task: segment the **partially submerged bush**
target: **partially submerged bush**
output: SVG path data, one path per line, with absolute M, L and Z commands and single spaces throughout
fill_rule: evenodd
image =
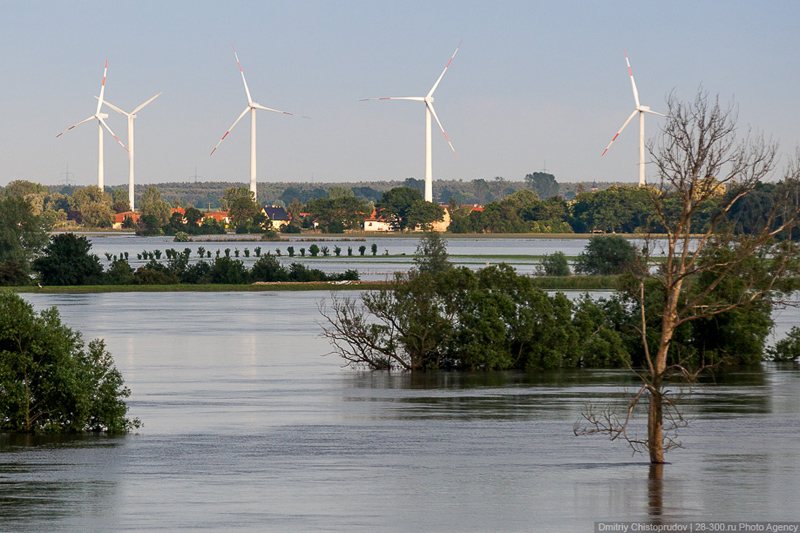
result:
M 15 294 L 3 292 L 0 296 L 0 430 L 19 432 L 94 432 L 123 433 L 140 426 L 140 420 L 126 418 L 127 406 L 124 401 L 130 394 L 103 341 L 98 338 L 85 345 L 80 335 L 62 323 L 58 312 L 54 307 L 36 314 L 31 305 Z

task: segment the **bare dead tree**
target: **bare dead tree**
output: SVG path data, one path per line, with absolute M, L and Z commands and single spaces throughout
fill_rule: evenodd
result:
M 754 191 L 761 182 L 774 176 L 777 162 L 777 145 L 749 132 L 741 139 L 737 137 L 737 117 L 734 107 L 725 108 L 701 88 L 692 102 L 682 102 L 672 95 L 668 98 L 668 118 L 658 141 L 648 147 L 658 175 L 657 184 L 648 187 L 657 223 L 666 235 L 665 261 L 654 273 L 644 268 L 637 280 L 641 337 L 646 367 L 637 373 L 642 382 L 641 388 L 631 397 L 624 417 L 589 409 L 575 428 L 576 434 L 605 433 L 613 439 L 624 439 L 636 450 L 647 450 L 652 465 L 664 463 L 664 452 L 678 444 L 669 433 L 685 422 L 665 386 L 676 375 L 691 383 L 708 365 L 693 368 L 669 359 L 670 349 L 676 330 L 685 323 L 712 317 L 757 302 L 775 303 L 780 300 L 785 281 L 798 276 L 798 248 L 792 241 L 778 239 L 789 235 L 797 227 L 800 192 L 800 155 L 794 155 L 776 189 L 772 206 L 759 227 L 746 234 L 737 233 L 731 215 L 735 206 Z M 644 397 L 648 402 L 647 439 L 630 437 L 627 432 L 634 413 Z M 656 333 L 648 322 L 645 292 L 655 287 L 664 296 Z M 738 298 L 720 297 L 717 287 L 734 278 L 740 286 Z M 701 220 L 700 214 L 709 201 L 716 202 L 716 208 L 709 220 Z M 649 336 L 654 334 L 657 339 L 652 350 Z
M 394 342 L 396 327 L 392 321 L 376 323 L 374 316 L 362 301 L 347 297 L 342 298 L 332 295 L 330 307 L 323 301 L 319 306 L 319 310 L 326 322 L 322 335 L 330 341 L 336 354 L 341 356 L 350 365 L 356 367 L 365 367 L 375 370 L 389 370 L 396 367 L 406 370 L 411 369 L 411 363 L 402 351 L 396 349 L 398 343 Z

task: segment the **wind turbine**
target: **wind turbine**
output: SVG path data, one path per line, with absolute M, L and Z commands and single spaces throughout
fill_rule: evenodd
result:
M 645 172 L 645 126 L 644 117 L 647 113 L 663 117 L 667 115 L 651 110 L 650 106 L 645 106 L 640 104 L 639 96 L 629 59 L 626 52 L 625 58 L 630 79 L 635 103 L 635 108 L 620 128 L 613 137 L 602 153 L 601 157 L 605 155 L 621 133 L 634 117 L 638 114 L 639 122 L 639 186 L 642 187 L 646 185 Z
M 134 201 L 134 184 L 135 180 L 134 161 L 135 152 L 134 151 L 134 126 L 137 113 L 163 93 L 158 93 L 134 108 L 131 112 L 127 112 L 105 100 L 104 104 L 118 113 L 127 116 L 128 131 L 127 135 L 128 145 L 129 173 L 129 203 L 131 211 L 135 210 Z
M 104 188 L 104 163 L 103 128 L 127 151 L 127 149 L 120 139 L 110 128 L 105 120 L 109 116 L 101 112 L 101 108 L 104 102 L 104 95 L 108 66 L 108 61 L 106 58 L 101 85 L 100 95 L 97 99 L 97 106 L 94 114 L 72 125 L 57 135 L 57 137 L 61 137 L 65 133 L 85 123 L 93 120 L 97 120 L 98 126 L 98 186 L 102 191 Z
M 253 101 L 245 77 L 244 70 L 239 60 L 237 52 L 234 49 L 234 55 L 241 74 L 242 79 L 247 99 L 247 105 L 244 110 L 223 135 L 215 146 L 211 151 L 210 156 L 212 156 L 222 142 L 231 132 L 234 128 L 249 110 L 251 117 L 251 135 L 250 158 L 250 190 L 257 199 L 257 194 L 256 175 L 257 171 L 256 148 L 256 111 L 260 110 L 289 115 L 294 115 L 292 113 L 267 107 Z
M 455 149 L 442 124 L 437 115 L 433 105 L 434 99 L 433 95 L 453 60 L 456 56 L 459 50 L 460 45 L 455 50 L 438 78 L 429 91 L 425 96 L 415 97 L 389 97 L 365 98 L 360 101 L 373 100 L 402 100 L 419 101 L 425 103 L 425 192 L 424 199 L 429 202 L 433 202 L 432 187 L 432 147 L 431 124 L 431 115 L 435 120 L 444 138 L 454 153 Z

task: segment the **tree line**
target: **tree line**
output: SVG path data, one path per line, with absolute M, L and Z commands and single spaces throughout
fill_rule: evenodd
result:
M 450 195 L 447 204 L 424 202 L 421 190 L 422 182 L 408 181 L 401 186 L 367 194 L 363 187 L 331 186 L 311 196 L 298 194 L 273 202 L 286 210 L 290 219 L 278 226 L 273 226 L 252 193 L 245 187 L 227 187 L 214 202 L 227 212 L 229 224 L 208 216 L 206 211 L 190 204 L 169 203 L 155 185 L 146 187 L 141 196 L 138 222 L 132 217 L 123 221 L 123 227 L 134 230 L 141 235 L 178 235 L 221 234 L 231 230 L 241 233 L 263 233 L 273 237 L 276 232 L 294 233 L 317 231 L 336 233 L 361 230 L 364 220 L 374 215 L 389 224 L 393 230 L 429 229 L 437 222 L 444 220 L 446 204 L 450 219 L 448 231 L 454 233 L 632 233 L 666 231 L 653 207 L 654 188 L 615 185 L 599 190 L 577 189 L 569 199 L 559 194 L 559 184 L 552 174 L 538 172 L 527 175 L 523 187 L 509 187 L 498 198 L 476 205 L 463 202 L 463 198 Z M 96 187 L 73 188 L 71 195 L 54 192 L 42 185 L 17 180 L 8 185 L 1 194 L 6 197 L 23 197 L 30 203 L 35 214 L 44 216 L 51 225 L 75 224 L 86 227 L 110 227 L 114 213 L 126 213 L 129 208 L 124 190 L 101 191 Z M 779 182 L 759 182 L 752 192 L 732 205 L 726 216 L 738 233 L 751 234 L 757 230 L 785 186 Z M 695 214 L 695 228 L 702 229 L 737 192 L 728 185 L 712 179 Z M 667 190 L 665 207 L 677 205 Z M 800 233 L 795 229 L 790 236 L 796 240 Z M 183 206 L 182 212 L 173 212 L 172 207 Z

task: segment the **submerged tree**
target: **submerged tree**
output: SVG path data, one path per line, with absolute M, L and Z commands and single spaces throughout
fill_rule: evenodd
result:
M 62 323 L 58 312 L 54 307 L 36 314 L 31 306 L 14 293 L 0 293 L 0 402 L 0 430 L 20 432 L 98 432 L 123 433 L 140 425 L 139 419 L 128 420 L 125 400 L 131 393 L 124 385 L 123 380 L 102 340 L 94 340 L 85 346 L 80 335 Z
M 692 102 L 683 102 L 672 96 L 668 100 L 668 118 L 660 139 L 649 149 L 658 174 L 658 183 L 648 188 L 655 223 L 665 235 L 664 261 L 654 273 L 645 269 L 635 274 L 628 291 L 640 314 L 639 332 L 644 352 L 644 369 L 637 372 L 643 383 L 630 401 L 624 414 L 586 412 L 584 424 L 576 424 L 576 433 L 608 433 L 613 439 L 624 438 L 637 450 L 647 451 L 652 464 L 663 464 L 665 451 L 678 444 L 669 430 L 684 423 L 667 386 L 675 378 L 692 381 L 716 363 L 686 359 L 676 348 L 683 326 L 709 321 L 760 305 L 768 307 L 780 300 L 782 293 L 798 272 L 796 244 L 786 239 L 798 222 L 800 157 L 792 161 L 778 185 L 772 206 L 757 228 L 744 235 L 736 232 L 736 222 L 731 213 L 737 205 L 757 190 L 762 180 L 772 177 L 776 170 L 776 146 L 757 136 L 737 138 L 736 117 L 733 107 L 725 108 L 701 90 Z M 647 437 L 639 438 L 628 434 L 628 428 L 638 404 L 647 399 Z M 703 209 L 710 199 L 718 199 L 717 208 L 710 216 Z M 652 252 L 657 242 L 649 238 L 647 252 Z

